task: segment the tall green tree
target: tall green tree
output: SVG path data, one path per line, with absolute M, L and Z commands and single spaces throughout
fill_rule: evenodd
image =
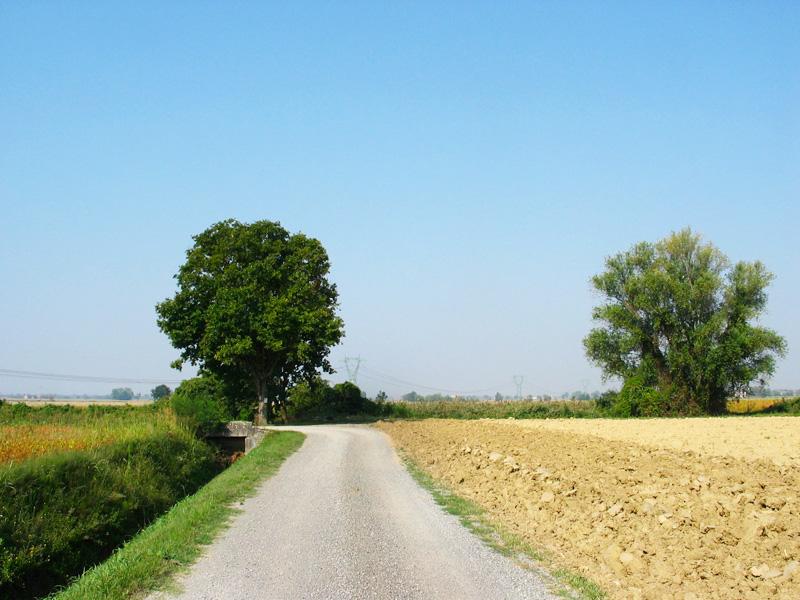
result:
M 761 262 L 740 262 L 733 264 L 715 247 L 686 228 L 656 243 L 641 243 L 628 250 L 607 259 L 605 271 L 592 278 L 592 284 L 605 301 L 593 311 L 593 318 L 601 324 L 583 340 L 588 357 L 603 370 L 606 377 L 622 378 L 629 388 L 646 388 L 658 391 L 657 406 L 650 411 L 676 414 L 723 413 L 727 398 L 757 380 L 772 375 L 776 357 L 785 354 L 785 340 L 776 333 L 755 323 L 767 303 L 766 289 L 773 277 Z
M 285 412 L 288 389 L 296 382 L 313 377 L 320 369 L 331 374 L 333 369 L 328 359 L 330 348 L 343 337 L 343 322 L 337 314 L 337 287 L 328 280 L 330 266 L 327 253 L 319 241 L 301 234 L 291 234 L 278 223 L 264 220 L 248 224 L 227 220 L 215 224 L 196 236 L 177 275 L 178 290 L 175 296 L 157 304 L 158 324 L 181 354 L 173 365 L 179 368 L 187 362 L 216 375 L 225 381 L 247 380 L 252 386 L 258 416 L 270 421 L 277 412 Z

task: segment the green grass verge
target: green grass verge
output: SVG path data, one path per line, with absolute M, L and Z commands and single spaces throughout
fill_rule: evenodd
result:
M 275 473 L 284 460 L 301 446 L 305 436 L 299 432 L 269 432 L 260 445 L 194 494 L 184 499 L 114 553 L 109 559 L 87 571 L 67 588 L 51 597 L 58 600 L 119 600 L 140 597 L 165 585 L 173 574 L 191 564 L 199 557 L 204 545 L 210 544 L 218 532 L 225 527 L 236 510 L 233 504 L 252 494 L 260 482 Z
M 405 455 L 404 460 L 407 470 L 419 485 L 430 492 L 436 502 L 449 513 L 459 518 L 460 522 L 487 545 L 500 553 L 513 559 L 523 566 L 551 577 L 557 594 L 565 598 L 588 600 L 600 600 L 607 597 L 599 586 L 577 573 L 563 568 L 555 568 L 547 554 L 535 548 L 516 535 L 491 522 L 482 508 L 471 501 L 458 496 L 442 483 L 433 478 Z

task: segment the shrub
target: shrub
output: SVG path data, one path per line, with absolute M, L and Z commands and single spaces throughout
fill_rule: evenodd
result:
M 669 413 L 669 409 L 667 399 L 661 391 L 644 383 L 644 378 L 637 375 L 629 378 L 624 384 L 621 390 L 617 395 L 611 408 L 611 415 L 617 417 L 647 417 L 662 416 Z
M 601 394 L 595 401 L 595 406 L 601 411 L 606 412 L 610 412 L 612 407 L 618 399 L 618 392 L 613 390 L 609 390 Z
M 316 379 L 309 382 L 303 382 L 293 387 L 289 395 L 288 410 L 288 416 L 290 420 L 332 420 L 350 416 L 381 416 L 384 412 L 385 402 L 376 403 L 368 399 L 356 384 L 349 382 L 340 383 L 331 387 L 328 382 L 321 379 Z
M 358 386 L 350 382 L 343 382 L 332 387 L 332 394 L 329 394 L 331 403 L 335 411 L 344 414 L 358 414 L 368 407 L 368 400 Z
M 181 383 L 170 398 L 170 406 L 179 420 L 198 435 L 204 435 L 218 428 L 229 420 L 228 410 L 222 385 L 216 378 L 209 376 L 200 376 Z

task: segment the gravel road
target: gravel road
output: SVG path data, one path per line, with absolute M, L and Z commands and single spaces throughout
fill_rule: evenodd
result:
M 293 428 L 308 435 L 303 447 L 286 461 L 277 474 L 262 485 L 256 496 L 247 500 L 232 524 L 178 582 L 179 596 L 155 596 L 198 600 L 279 599 L 533 599 L 554 598 L 537 576 L 486 547 L 452 516 L 444 512 L 410 477 L 384 434 L 370 427 L 325 425 Z

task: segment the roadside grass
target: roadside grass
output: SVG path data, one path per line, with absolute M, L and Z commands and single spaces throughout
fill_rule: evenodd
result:
M 455 494 L 446 486 L 432 477 L 407 456 L 402 456 L 407 469 L 416 482 L 422 487 L 430 492 L 436 502 L 449 513 L 457 517 L 462 524 L 492 549 L 514 560 L 527 569 L 533 570 L 552 581 L 555 593 L 564 598 L 586 600 L 605 600 L 606 595 L 600 587 L 578 573 L 562 568 L 557 568 L 548 554 L 532 546 L 518 536 L 491 522 L 482 508 L 476 504 Z
M 239 460 L 193 495 L 181 500 L 170 510 L 120 548 L 106 561 L 88 570 L 65 589 L 51 596 L 55 600 L 120 600 L 143 596 L 147 593 L 165 587 L 173 575 L 194 562 L 202 551 L 229 522 L 231 517 L 238 509 L 233 505 L 251 495 L 262 481 L 275 473 L 284 460 L 301 446 L 305 437 L 301 432 L 269 432 L 257 448 Z

